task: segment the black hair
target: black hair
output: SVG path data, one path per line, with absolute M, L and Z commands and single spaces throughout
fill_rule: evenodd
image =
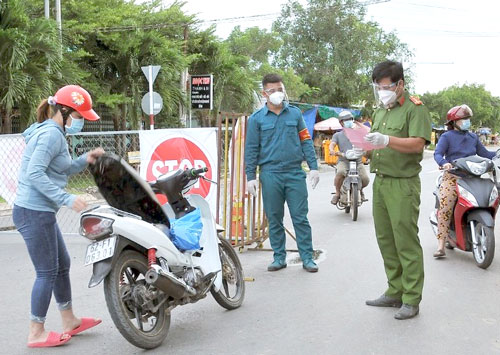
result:
M 377 83 L 384 78 L 389 77 L 393 83 L 397 83 L 400 80 L 404 80 L 403 65 L 399 62 L 387 60 L 376 65 L 372 73 L 372 81 Z
M 63 128 L 65 131 L 66 124 L 70 114 L 73 112 L 75 112 L 75 110 L 70 107 L 64 105 L 56 104 L 54 108 L 55 113 L 57 113 L 59 110 L 61 113 L 61 115 L 63 119 Z
M 263 77 L 262 82 L 262 86 L 264 87 L 269 83 L 282 83 L 283 81 L 281 76 L 277 74 L 271 73 L 272 74 L 267 74 Z

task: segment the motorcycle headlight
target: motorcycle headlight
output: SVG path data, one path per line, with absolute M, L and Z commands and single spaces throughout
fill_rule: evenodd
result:
M 477 207 L 478 207 L 478 205 L 477 201 L 473 195 L 473 194 L 461 186 L 457 184 L 458 188 L 459 194 L 470 203 L 474 206 Z
M 494 204 L 498 197 L 498 190 L 496 186 L 493 186 L 493 188 L 490 195 L 489 200 L 489 206 L 492 206 Z
M 486 172 L 488 168 L 488 163 L 485 161 L 478 163 L 467 161 L 466 163 L 471 173 L 475 175 L 479 176 L 485 173 L 487 173 Z

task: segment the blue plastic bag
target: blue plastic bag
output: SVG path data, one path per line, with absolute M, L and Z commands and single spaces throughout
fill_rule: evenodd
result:
M 195 210 L 178 219 L 171 220 L 170 238 L 174 245 L 181 251 L 190 250 L 196 250 L 201 248 L 199 243 L 203 226 L 200 211 L 197 207 Z

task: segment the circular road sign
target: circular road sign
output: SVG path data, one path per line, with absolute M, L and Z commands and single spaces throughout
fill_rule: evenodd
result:
M 163 106 L 163 101 L 161 97 L 157 92 L 153 92 L 153 112 L 151 112 L 150 105 L 150 93 L 148 92 L 143 96 L 141 104 L 142 109 L 147 115 L 154 114 L 152 115 L 157 115 L 161 110 Z

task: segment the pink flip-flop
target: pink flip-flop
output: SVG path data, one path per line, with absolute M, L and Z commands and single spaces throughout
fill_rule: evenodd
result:
M 64 344 L 68 342 L 71 338 L 71 335 L 64 333 L 62 334 L 50 331 L 48 336 L 46 340 L 44 342 L 28 343 L 27 346 L 31 348 L 53 347 L 59 346 Z M 70 335 L 65 338 L 62 337 L 66 334 Z
M 99 324 L 103 321 L 99 319 L 89 318 L 81 318 L 81 322 L 80 326 L 77 327 L 70 331 L 66 332 L 65 333 L 65 334 L 69 334 L 71 336 L 78 334 Z

